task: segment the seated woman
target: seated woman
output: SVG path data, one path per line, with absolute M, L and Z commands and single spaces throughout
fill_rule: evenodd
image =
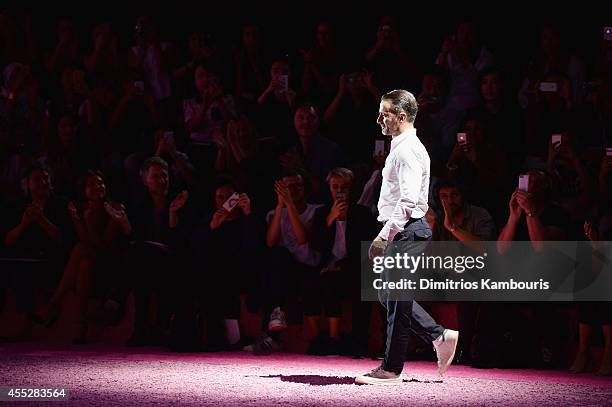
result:
M 195 97 L 183 101 L 183 109 L 185 125 L 189 137 L 192 142 L 201 143 L 208 143 L 212 142 L 212 136 L 215 130 L 220 129 L 225 132 L 225 127 L 228 121 L 236 117 L 236 111 L 234 101 L 232 96 L 225 93 L 219 78 L 211 69 L 203 64 L 199 64 L 195 69 L 194 78 L 194 82 L 196 93 Z
M 22 181 L 26 196 L 22 204 L 12 206 L 15 210 L 5 214 L 5 220 L 2 235 L 5 247 L 7 267 L 3 264 L 2 268 L 14 286 L 17 299 L 17 309 L 24 318 L 33 311 L 33 288 L 38 287 L 48 287 L 55 284 L 64 265 L 73 235 L 67 210 L 67 201 L 53 193 L 50 171 L 40 163 L 35 163 L 25 170 Z M 22 334 L 27 336 L 26 332 L 28 328 L 27 321 Z
M 79 236 L 79 241 L 72 250 L 61 280 L 43 314 L 40 319 L 49 326 L 57 319 L 62 301 L 68 290 L 74 288 L 76 293 L 78 306 L 78 319 L 76 325 L 76 335 L 73 342 L 77 344 L 85 343 L 87 332 L 86 314 L 89 295 L 97 273 L 104 270 L 105 274 L 117 266 L 120 261 L 121 251 L 120 247 L 121 237 L 129 235 L 131 231 L 131 226 L 126 214 L 125 208 L 121 204 L 110 202 L 107 198 L 107 188 L 103 176 L 100 172 L 89 170 L 82 178 L 79 183 L 79 192 L 81 200 L 76 206 L 72 202 L 68 204 L 68 211 Z

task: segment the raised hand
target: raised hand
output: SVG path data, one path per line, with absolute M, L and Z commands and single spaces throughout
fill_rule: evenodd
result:
M 216 229 L 226 220 L 230 213 L 224 208 L 219 208 L 213 215 L 212 220 L 211 218 L 210 226 L 211 230 L 215 230 Z
M 245 215 L 250 215 L 251 211 L 250 199 L 246 193 L 243 193 L 239 194 L 239 200 L 237 206 L 242 210 Z
M 189 194 L 187 190 L 183 190 L 177 195 L 170 205 L 169 210 L 170 212 L 174 212 L 174 213 L 181 209 L 185 204 L 189 198 Z

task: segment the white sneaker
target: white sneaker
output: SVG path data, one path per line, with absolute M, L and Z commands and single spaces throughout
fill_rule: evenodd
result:
M 276 307 L 271 313 L 268 328 L 269 331 L 277 331 L 282 330 L 287 328 L 286 317 L 285 312 L 280 309 L 280 307 Z
M 448 369 L 453 360 L 455 353 L 458 341 L 459 332 L 454 330 L 446 329 L 440 337 L 433 341 L 433 345 L 437 355 L 438 361 L 438 373 L 441 377 Z
M 402 382 L 401 374 L 397 374 L 393 372 L 386 371 L 380 366 L 369 373 L 357 376 L 355 379 L 356 384 L 386 385 L 394 385 L 401 384 Z

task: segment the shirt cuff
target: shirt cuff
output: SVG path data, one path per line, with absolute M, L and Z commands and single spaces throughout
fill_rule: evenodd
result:
M 378 235 L 379 236 L 384 239 L 388 241 L 392 241 L 395 236 L 395 235 L 399 232 L 394 229 L 391 226 L 389 221 L 388 220 L 381 230 Z

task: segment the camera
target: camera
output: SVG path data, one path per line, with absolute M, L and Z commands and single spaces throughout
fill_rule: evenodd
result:
M 607 26 L 609 27 L 603 27 L 603 38 L 607 41 L 611 41 L 612 43 L 612 27 Z

